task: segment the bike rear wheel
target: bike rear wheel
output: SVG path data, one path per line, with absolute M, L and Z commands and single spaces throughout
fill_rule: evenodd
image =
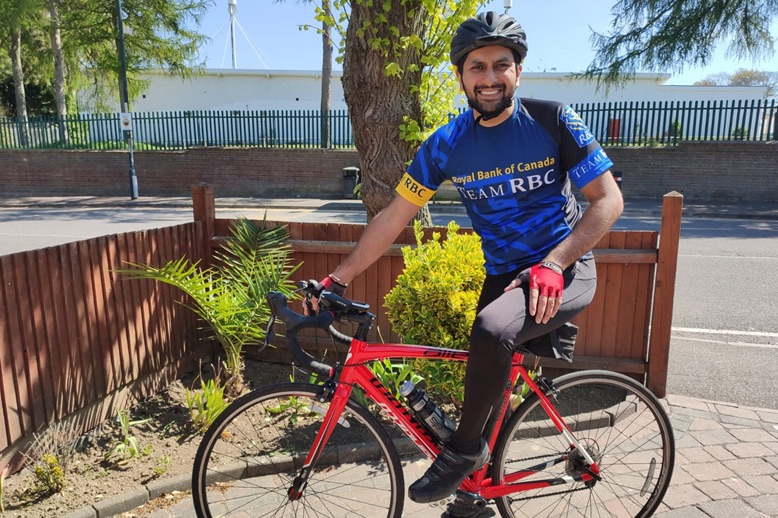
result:
M 401 517 L 404 498 L 404 484 L 399 457 L 390 437 L 374 416 L 352 400 L 348 402 L 317 463 L 311 468 L 305 483 L 300 485 L 303 464 L 321 426 L 330 403 L 318 401 L 322 386 L 289 383 L 262 388 L 238 399 L 223 412 L 205 434 L 195 459 L 192 483 L 194 505 L 199 518 L 228 516 L 326 516 Z M 300 497 L 287 496 L 296 492 Z
M 520 481 L 525 482 L 556 479 L 559 484 L 511 494 L 497 499 L 497 505 L 503 517 L 526 516 L 540 517 L 571 516 L 615 516 L 648 517 L 656 510 L 669 485 L 674 463 L 674 438 L 669 418 L 658 399 L 644 387 L 632 379 L 617 373 L 602 371 L 583 371 L 562 376 L 553 382 L 558 394 L 549 398 L 581 445 L 599 465 L 601 480 L 586 483 L 573 480 L 586 471 L 583 457 L 570 447 L 541 406 L 538 396 L 533 394 L 521 404 L 506 425 L 496 446 L 493 464 L 493 478 L 497 484 L 512 479 L 517 472 L 534 468 L 536 472 Z

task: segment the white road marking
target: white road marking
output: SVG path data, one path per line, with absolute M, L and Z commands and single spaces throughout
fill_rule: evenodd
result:
M 778 349 L 778 344 L 767 344 L 732 341 L 725 341 L 700 338 L 696 338 L 672 335 L 671 338 L 676 340 L 680 340 L 698 342 L 744 347 L 764 348 L 771 349 Z
M 778 257 L 760 256 L 748 256 L 726 255 L 715 255 L 693 254 L 679 254 L 679 257 L 698 258 L 703 258 L 708 259 L 712 258 L 723 259 L 733 259 L 738 260 L 742 259 L 755 260 L 778 260 Z
M 696 328 L 672 327 L 670 331 L 686 333 L 707 334 L 728 335 L 742 336 L 765 337 L 774 338 L 778 338 L 778 333 L 771 332 L 751 331 L 727 330 L 714 329 Z

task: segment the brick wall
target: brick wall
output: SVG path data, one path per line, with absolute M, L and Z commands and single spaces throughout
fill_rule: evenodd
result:
M 673 190 L 682 193 L 687 201 L 716 202 L 750 201 L 755 202 L 778 202 L 778 142 L 762 143 L 734 143 L 685 143 L 673 148 L 608 148 L 607 152 L 615 164 L 614 171 L 623 171 L 622 189 L 625 197 L 656 197 Z
M 175 152 L 142 151 L 133 153 L 140 196 L 191 196 L 191 185 L 204 182 L 214 185 L 217 196 L 274 197 L 341 197 L 343 190 L 342 168 L 349 166 L 359 166 L 358 157 L 354 151 L 328 150 L 297 150 L 242 148 L 196 148 L 185 151 Z M 66 196 L 70 195 L 93 196 L 124 196 L 129 194 L 129 156 L 127 152 L 66 151 L 54 150 L 18 151 L 2 150 L 0 154 L 0 196 Z
M 191 185 L 201 182 L 212 184 L 218 196 L 275 197 L 341 197 L 343 193 L 342 168 L 359 164 L 355 151 L 309 149 L 304 150 L 239 148 L 196 148 L 179 152 L 144 151 L 134 153 L 140 196 L 191 196 Z M 607 148 L 617 170 L 623 172 L 623 190 L 626 197 L 660 197 L 673 189 L 683 193 L 687 201 L 740 201 L 778 202 L 778 142 L 768 143 L 686 143 L 674 148 Z M 101 196 L 127 196 L 129 191 L 128 154 L 123 152 L 63 151 L 54 150 L 24 151 L 0 151 L 0 196 L 57 196 L 78 195 Z

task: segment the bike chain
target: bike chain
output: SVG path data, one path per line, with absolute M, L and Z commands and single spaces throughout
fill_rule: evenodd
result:
M 518 498 L 511 498 L 512 501 L 524 501 L 567 494 L 580 491 L 590 489 L 587 487 L 580 487 L 580 488 L 561 491 L 533 496 L 529 496 Z M 538 460 L 542 459 L 556 456 L 556 454 L 548 454 L 546 455 L 541 455 L 533 457 L 521 458 L 516 460 L 520 462 L 534 460 Z
M 581 488 L 566 490 L 568 491 L 560 491 L 552 493 L 548 493 L 540 495 L 523 497 L 519 498 L 511 498 L 512 501 L 524 501 L 554 496 L 562 495 L 580 491 L 586 490 L 590 489 L 587 487 L 579 487 Z

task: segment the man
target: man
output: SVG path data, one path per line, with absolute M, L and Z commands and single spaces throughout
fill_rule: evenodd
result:
M 612 163 L 574 111 L 560 103 L 515 98 L 527 47 L 526 35 L 520 25 L 509 16 L 487 11 L 462 23 L 452 41 L 450 56 L 462 89 L 471 108 L 426 140 L 396 189 L 399 195 L 371 221 L 353 252 L 322 283 L 327 289 L 342 293 L 349 282 L 382 255 L 405 226 L 446 178 L 454 183 L 482 244 L 487 272 L 471 337 L 471 345 L 465 380 L 465 399 L 458 428 L 424 476 L 410 486 L 410 498 L 417 502 L 431 502 L 450 496 L 468 475 L 487 463 L 490 451 L 481 434 L 508 381 L 512 352 L 530 339 L 538 338 L 565 324 L 593 300 L 597 275 L 590 250 L 608 230 L 624 209 L 620 192 L 609 170 Z M 583 212 L 570 191 L 571 180 L 588 201 L 588 208 Z M 553 349 L 557 357 L 566 357 L 564 350 Z

